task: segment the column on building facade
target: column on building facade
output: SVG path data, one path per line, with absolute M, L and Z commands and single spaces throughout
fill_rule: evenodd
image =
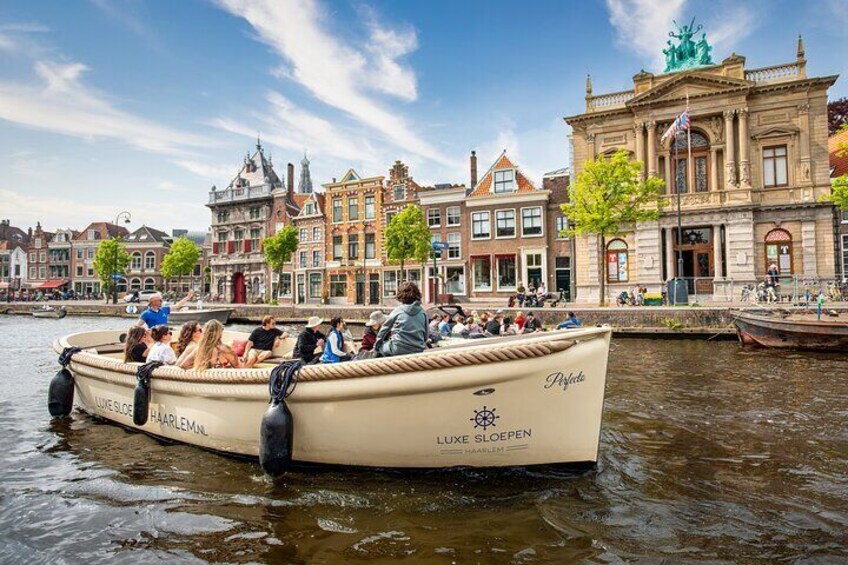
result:
M 638 272 L 634 282 L 648 287 L 651 292 L 661 290 L 662 282 L 662 253 L 661 232 L 658 221 L 637 222 L 635 237 L 636 256 L 638 260 Z
M 748 111 L 747 107 L 738 110 L 739 122 L 738 134 L 739 138 L 739 154 L 740 158 L 739 177 L 739 183 L 742 188 L 751 189 L 751 171 L 749 150 Z
M 815 220 L 802 221 L 801 229 L 802 235 L 802 254 L 803 276 L 817 277 L 817 260 L 816 255 L 817 251 L 816 242 L 816 225 Z
M 647 157 L 648 161 L 647 166 L 647 172 L 649 176 L 656 176 L 657 170 L 656 139 L 656 123 L 654 120 L 647 122 L 647 129 L 648 133 L 647 142 L 648 146 L 647 151 Z
M 665 155 L 664 164 L 665 177 L 669 192 L 673 193 L 673 181 L 671 173 L 671 159 L 669 155 Z
M 810 145 L 810 131 L 809 108 L 809 104 L 803 104 L 798 107 L 799 115 L 799 154 L 801 166 L 799 174 L 800 178 L 796 179 L 796 184 L 801 185 L 805 185 L 812 184 Z
M 675 275 L 674 239 L 674 232 L 673 228 L 665 228 L 666 237 L 665 244 L 666 255 L 665 259 L 667 279 L 672 279 Z
M 755 264 L 755 254 L 757 250 L 754 234 L 754 223 L 752 211 L 729 213 L 725 225 L 727 264 L 727 271 L 724 275 L 733 280 L 736 285 L 756 281 Z
M 635 145 L 636 155 L 636 160 L 645 163 L 646 159 L 645 157 L 644 136 L 644 123 L 638 121 L 634 126 Z M 647 166 L 645 166 L 640 174 L 644 177 Z
M 733 123 L 735 111 L 731 110 L 727 110 L 723 112 L 725 123 L 725 138 L 726 142 L 725 153 L 725 166 L 726 170 L 725 179 L 725 185 L 727 189 L 733 189 L 735 186 L 735 141 Z
M 711 191 L 716 190 L 721 190 L 722 187 L 718 187 L 718 150 L 713 146 L 710 151 L 710 179 L 709 177 L 710 189 Z
M 588 159 L 592 161 L 595 157 L 595 134 L 587 133 L 586 135 L 587 151 Z
M 721 229 L 721 224 L 714 224 L 712 227 L 713 249 L 714 278 L 719 279 L 724 278 L 724 274 L 722 266 L 722 252 Z

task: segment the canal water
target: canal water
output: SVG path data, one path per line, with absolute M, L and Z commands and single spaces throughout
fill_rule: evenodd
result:
M 293 474 L 273 483 L 254 463 L 234 460 L 185 446 L 164 444 L 77 413 L 69 422 L 51 422 L 46 410 L 46 388 L 58 365 L 49 345 L 60 334 L 105 327 L 125 327 L 125 320 L 72 318 L 55 321 L 0 315 L 0 563 L 200 562 L 377 563 L 400 561 L 436 563 L 562 563 L 572 561 L 846 562 L 848 549 L 848 356 L 742 350 L 735 342 L 615 340 L 611 356 L 600 463 L 592 472 L 529 469 L 410 472 L 345 469 Z

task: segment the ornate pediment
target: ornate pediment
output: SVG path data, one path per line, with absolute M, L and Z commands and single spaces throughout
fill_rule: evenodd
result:
M 743 92 L 748 90 L 755 84 L 750 81 L 719 75 L 704 71 L 691 71 L 681 73 L 645 91 L 634 97 L 625 104 L 629 107 L 636 107 L 674 102 L 685 100 L 688 96 L 690 100 L 705 97 L 726 94 Z
M 751 135 L 752 139 L 758 140 L 796 135 L 799 132 L 799 128 L 792 126 L 775 126 L 757 132 Z

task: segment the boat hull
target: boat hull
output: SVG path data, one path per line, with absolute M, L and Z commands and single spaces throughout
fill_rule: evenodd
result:
M 752 345 L 773 348 L 848 352 L 848 323 L 841 323 L 828 321 L 783 319 L 744 314 L 738 314 L 734 321 L 740 342 L 745 345 Z
M 610 335 L 608 327 L 575 336 L 565 335 L 556 339 L 569 339 L 574 345 L 545 356 L 487 364 L 475 367 L 453 367 L 380 376 L 300 382 L 287 402 L 294 419 L 294 460 L 299 462 L 380 467 L 437 468 L 459 466 L 489 467 L 597 461 Z M 151 382 L 150 418 L 143 427 L 132 424 L 134 376 L 79 361 L 77 355 L 71 365 L 76 387 L 76 402 L 83 410 L 130 428 L 172 440 L 222 452 L 248 456 L 258 456 L 260 422 L 268 406 L 268 384 L 230 384 L 175 381 L 154 378 Z
M 33 311 L 32 313 L 33 317 L 37 318 L 58 319 L 64 318 L 67 314 L 66 310 L 61 309 L 55 310 Z
M 168 322 L 172 325 L 176 325 L 188 322 L 194 320 L 202 324 L 212 320 L 216 320 L 224 324 L 228 323 L 229 318 L 234 310 L 227 308 L 222 308 L 218 309 L 191 310 L 181 311 L 175 311 L 170 313 Z

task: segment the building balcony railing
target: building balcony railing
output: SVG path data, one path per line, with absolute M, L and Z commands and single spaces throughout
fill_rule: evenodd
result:
M 804 78 L 804 72 L 801 63 L 789 63 L 791 64 L 780 65 L 751 70 L 745 72 L 745 79 L 759 84 L 769 84 L 774 83 L 787 82 Z
M 214 190 L 209 192 L 209 204 L 220 204 L 229 202 L 249 200 L 257 198 L 266 198 L 271 195 L 274 187 L 270 184 L 263 184 L 257 186 L 237 187 L 229 188 L 222 190 Z
M 608 110 L 613 108 L 624 107 L 626 103 L 636 95 L 632 89 L 627 91 L 623 91 L 605 94 L 597 96 L 590 96 L 586 98 L 586 111 L 588 112 Z

